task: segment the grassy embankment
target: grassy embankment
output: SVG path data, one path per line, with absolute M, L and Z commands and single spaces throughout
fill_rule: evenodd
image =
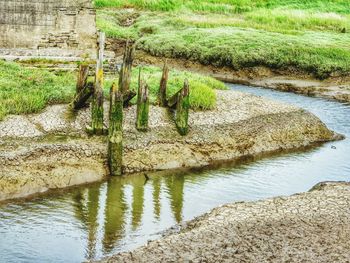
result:
M 43 69 L 28 69 L 17 64 L 0 61 L 0 122 L 7 114 L 18 114 L 38 112 L 50 104 L 69 103 L 74 98 L 76 75 L 71 73 L 62 73 L 58 75 Z M 216 100 L 216 94 L 213 89 L 221 89 L 225 88 L 224 84 L 211 78 L 189 73 L 176 71 L 171 71 L 169 81 L 169 96 L 173 94 L 182 87 L 184 79 L 189 78 L 191 85 L 191 92 L 190 97 L 191 107 L 195 109 L 209 109 L 215 106 Z M 156 95 L 158 91 L 161 75 L 161 69 L 152 67 L 143 68 L 143 76 L 150 87 L 151 102 L 156 103 Z M 136 92 L 137 84 L 137 69 L 133 71 L 132 87 Z M 108 96 L 110 87 L 113 81 L 118 81 L 110 79 L 105 82 L 105 92 L 107 98 Z
M 109 37 L 138 39 L 138 48 L 143 50 L 153 55 L 177 58 L 183 58 L 206 64 L 221 66 L 227 66 L 238 69 L 255 66 L 264 66 L 274 69 L 294 68 L 314 75 L 319 78 L 326 78 L 333 74 L 345 75 L 350 73 L 350 1 L 346 0 L 207 0 L 191 0 L 95 0 L 95 5 L 99 8 L 97 22 L 99 28 L 106 32 Z M 135 7 L 136 11 L 116 9 L 125 7 Z M 130 21 L 135 20 L 130 26 Z

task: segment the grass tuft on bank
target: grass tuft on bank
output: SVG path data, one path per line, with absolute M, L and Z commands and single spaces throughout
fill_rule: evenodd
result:
M 44 69 L 30 69 L 15 63 L 0 61 L 0 121 L 10 114 L 22 114 L 35 113 L 40 111 L 48 105 L 53 104 L 70 103 L 75 95 L 76 74 L 69 72 L 54 73 Z M 201 110 L 212 109 L 216 104 L 216 94 L 214 89 L 226 89 L 225 85 L 221 82 L 209 77 L 182 71 L 171 70 L 169 80 L 169 97 L 181 89 L 185 78 L 189 79 L 191 87 L 190 101 L 192 109 Z M 157 101 L 157 97 L 162 71 L 160 68 L 152 67 L 143 67 L 143 76 L 149 85 L 150 89 L 151 102 L 155 104 Z M 137 90 L 137 86 L 138 68 L 133 68 L 132 89 Z M 109 94 L 109 89 L 113 81 L 117 81 L 117 79 L 107 78 L 105 85 L 105 93 L 107 98 Z

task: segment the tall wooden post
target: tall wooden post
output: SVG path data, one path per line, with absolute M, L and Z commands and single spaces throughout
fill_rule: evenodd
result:
M 120 87 L 122 93 L 125 94 L 129 92 L 131 80 L 131 74 L 132 66 L 134 58 L 134 53 L 135 49 L 134 45 L 129 45 L 129 41 L 127 41 L 123 58 L 123 63 L 120 71 L 119 78 L 119 89 Z
M 148 86 L 141 78 L 141 70 L 140 68 L 138 86 L 137 108 L 136 126 L 137 130 L 142 131 L 147 131 L 148 129 L 149 113 L 149 91 Z
M 181 135 L 187 135 L 189 131 L 188 121 L 189 117 L 189 110 L 190 106 L 189 95 L 189 84 L 187 78 L 184 83 L 184 87 L 183 88 L 178 94 L 178 99 L 176 107 L 176 112 L 175 121 L 178 131 Z
M 122 175 L 123 148 L 123 95 L 117 85 L 114 82 L 110 91 L 110 108 L 109 112 L 108 149 L 108 162 L 111 176 L 118 176 Z
M 99 135 L 103 134 L 103 83 L 104 79 L 103 64 L 104 51 L 105 41 L 105 33 L 100 31 L 99 36 L 99 45 L 97 60 L 94 91 L 94 96 L 92 106 L 92 126 L 91 124 L 92 133 Z
M 167 105 L 167 85 L 169 73 L 169 69 L 167 64 L 167 60 L 166 60 L 163 68 L 163 72 L 160 84 L 160 88 L 158 96 L 158 99 L 161 107 L 166 107 Z

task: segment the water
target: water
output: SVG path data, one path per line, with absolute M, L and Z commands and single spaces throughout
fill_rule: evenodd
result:
M 257 160 L 251 160 L 210 170 L 186 172 L 168 172 L 161 175 L 151 175 L 147 182 L 144 176 L 133 176 L 126 178 L 114 178 L 108 182 L 57 192 L 30 200 L 7 204 L 0 206 L 0 262 L 79 262 L 89 259 L 95 259 L 134 248 L 160 236 L 160 232 L 183 220 L 189 220 L 219 205 L 236 201 L 254 200 L 281 195 L 287 195 L 308 190 L 318 182 L 330 180 L 350 180 L 350 141 L 347 139 L 343 141 L 329 143 L 303 151 L 279 155 Z M 331 101 L 269 90 L 234 85 L 230 87 L 236 90 L 252 93 L 261 96 L 294 104 L 312 112 L 322 119 L 331 129 L 350 137 L 350 105 Z

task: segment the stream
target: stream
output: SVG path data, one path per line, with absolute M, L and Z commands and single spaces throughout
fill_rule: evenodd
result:
M 153 174 L 149 174 L 149 181 L 143 175 L 115 178 L 105 182 L 54 192 L 33 198 L 0 205 L 0 262 L 81 262 L 85 260 L 97 259 L 123 251 L 129 250 L 144 244 L 149 240 L 159 238 L 164 230 L 184 220 L 190 220 L 220 205 L 237 201 L 255 200 L 306 191 L 319 182 L 324 181 L 350 181 L 350 139 L 328 143 L 301 151 L 273 155 L 265 158 L 244 160 L 214 168 L 189 171 L 176 171 Z M 318 98 L 313 98 L 271 90 L 227 84 L 233 89 L 296 105 L 314 113 L 333 130 L 350 138 L 350 105 Z

